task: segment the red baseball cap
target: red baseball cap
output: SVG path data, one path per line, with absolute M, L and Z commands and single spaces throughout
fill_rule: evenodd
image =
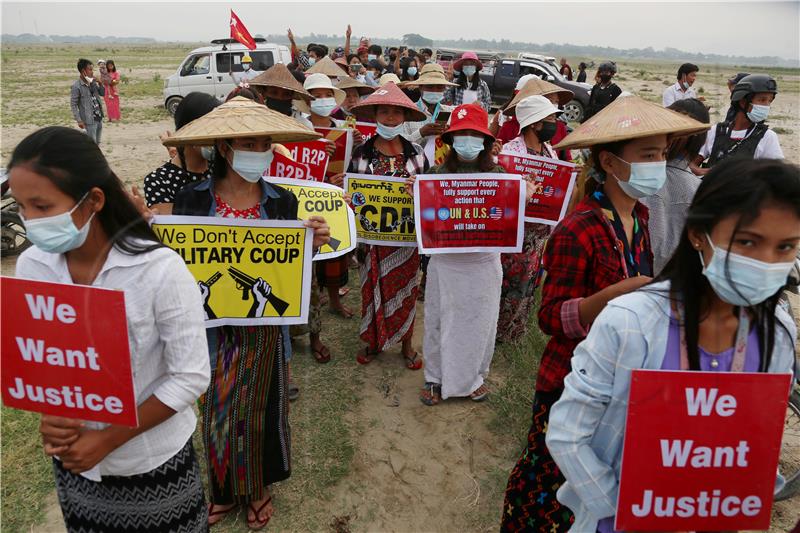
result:
M 452 134 L 461 131 L 474 131 L 482 134 L 494 140 L 495 138 L 488 128 L 488 114 L 480 105 L 473 103 L 458 106 L 452 112 L 450 118 L 450 124 L 448 128 L 442 135 L 442 140 L 448 144 L 452 144 Z

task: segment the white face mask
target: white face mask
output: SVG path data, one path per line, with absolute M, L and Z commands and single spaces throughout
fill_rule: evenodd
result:
M 251 67 L 252 66 L 248 63 L 244 63 L 243 65 L 242 63 L 242 67 L 244 71 L 249 71 Z
M 93 80 L 93 78 L 89 76 L 84 76 L 84 78 L 87 83 L 91 83 Z
M 233 153 L 233 158 L 231 165 L 234 171 L 247 181 L 251 183 L 257 183 L 265 173 L 270 168 L 273 157 L 273 153 L 272 148 L 264 152 L 256 152 L 240 150 L 236 150 L 231 146 Z
M 317 115 L 326 117 L 330 115 L 336 107 L 336 103 L 335 98 L 329 97 L 331 98 L 317 98 L 311 102 L 310 107 L 313 113 Z
M 86 241 L 90 228 L 90 224 L 95 214 L 91 215 L 85 224 L 79 229 L 75 226 L 71 215 L 80 205 L 87 196 L 88 191 L 76 204 L 71 210 L 58 215 L 28 220 L 21 217 L 26 230 L 27 238 L 36 246 L 43 251 L 51 253 L 64 253 L 81 247 Z

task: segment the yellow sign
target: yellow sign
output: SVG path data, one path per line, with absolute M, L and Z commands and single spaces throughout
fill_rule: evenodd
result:
M 358 241 L 368 244 L 417 247 L 415 228 L 413 198 L 406 192 L 404 179 L 395 177 L 348 173 L 345 178 L 345 190 L 351 195 L 355 216 Z
M 269 183 L 276 184 L 294 193 L 298 200 L 298 217 L 305 220 L 315 215 L 324 217 L 330 227 L 331 237 L 330 243 L 321 247 L 319 253 L 314 256 L 314 260 L 324 260 L 336 258 L 349 252 L 356 247 L 356 233 L 355 218 L 353 212 L 343 199 L 344 191 L 340 188 L 330 184 L 298 179 L 266 177 Z
M 197 282 L 203 301 L 208 327 L 227 325 L 274 325 L 303 324 L 308 321 L 308 308 L 310 295 L 313 231 L 304 227 L 302 221 L 255 220 L 187 216 L 156 216 L 152 226 L 162 243 L 174 250 L 181 256 Z

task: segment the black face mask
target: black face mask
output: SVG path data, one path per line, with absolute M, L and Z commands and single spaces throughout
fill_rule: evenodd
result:
M 606 83 L 607 83 L 611 80 L 612 76 L 608 74 L 603 74 L 605 75 L 600 75 L 600 78 L 601 82 Z
M 266 100 L 266 105 L 268 108 L 281 113 L 287 116 L 292 116 L 292 100 L 280 100 L 268 98 Z
M 557 128 L 557 124 L 554 122 L 543 122 L 541 130 L 535 132 L 540 142 L 547 142 L 551 140 L 554 136 L 556 132 Z

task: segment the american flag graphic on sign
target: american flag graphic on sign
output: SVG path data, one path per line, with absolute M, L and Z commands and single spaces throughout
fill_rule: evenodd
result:
M 495 207 L 491 207 L 489 211 L 489 215 L 492 220 L 497 220 L 501 219 L 503 215 L 502 208 Z

